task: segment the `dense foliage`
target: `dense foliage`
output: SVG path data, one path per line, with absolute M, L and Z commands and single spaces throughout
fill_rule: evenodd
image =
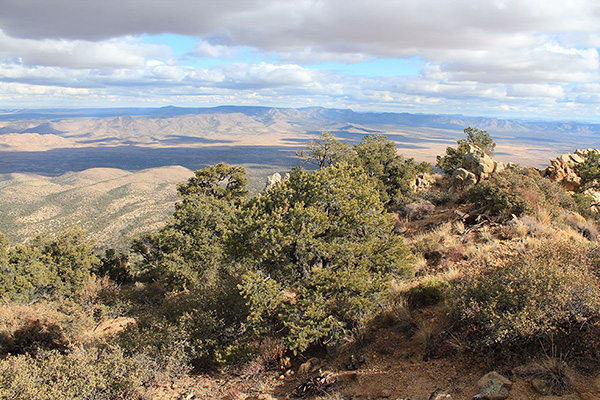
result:
M 342 339 L 355 326 L 374 311 L 385 292 L 391 277 L 410 274 L 410 260 L 409 253 L 401 238 L 394 234 L 391 216 L 386 213 L 377 191 L 362 169 L 345 163 L 309 173 L 300 169 L 292 171 L 290 178 L 248 203 L 241 215 L 239 227 L 231 238 L 231 255 L 247 269 L 240 287 L 250 307 L 250 322 L 263 330 L 284 327 L 290 348 L 302 350 L 319 339 L 328 342 Z
M 28 302 L 45 298 L 49 299 L 75 295 L 90 277 L 92 272 L 99 264 L 100 260 L 96 255 L 92 243 L 82 230 L 75 228 L 66 230 L 54 237 L 44 236 L 38 236 L 28 244 L 11 247 L 5 237 L 0 235 L 0 267 L 3 271 L 0 275 L 0 295 L 8 300 Z
M 244 169 L 240 167 L 231 167 L 222 163 L 195 172 L 195 176 L 186 183 L 179 185 L 178 190 L 181 200 L 176 206 L 174 215 L 164 228 L 153 234 L 145 235 L 133 242 L 133 250 L 143 258 L 143 262 L 138 264 L 139 273 L 143 279 L 154 282 L 160 282 L 170 288 L 197 288 L 215 283 L 216 276 L 222 271 L 224 255 L 223 243 L 225 237 L 233 227 L 233 217 L 237 207 L 244 202 L 248 194 L 246 187 L 247 183 Z
M 382 202 L 389 206 L 395 207 L 409 203 L 414 194 L 413 182 L 418 173 L 432 173 L 432 166 L 427 162 L 418 163 L 412 158 L 405 159 L 402 155 L 397 153 L 396 144 L 380 134 L 367 135 L 363 137 L 361 142 L 351 147 L 346 143 L 338 141 L 331 132 L 324 132 L 319 140 L 312 140 L 305 150 L 298 152 L 299 156 L 308 161 L 315 161 L 320 168 L 343 163 L 361 167 L 379 191 Z

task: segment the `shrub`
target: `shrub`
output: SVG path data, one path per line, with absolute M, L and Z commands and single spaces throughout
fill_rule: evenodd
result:
M 143 356 L 127 357 L 119 347 L 109 346 L 102 348 L 78 349 L 66 354 L 55 351 L 41 351 L 33 355 L 28 354 L 8 357 L 0 361 L 0 399 L 22 400 L 37 399 L 41 400 L 72 399 L 140 399 L 149 398 L 148 388 L 157 376 L 151 359 Z
M 415 179 L 418 173 L 432 173 L 433 169 L 429 163 L 424 162 L 418 163 L 412 158 L 405 158 L 397 153 L 395 142 L 389 140 L 383 134 L 364 135 L 362 142 L 354 146 L 356 156 L 351 163 L 364 169 L 365 173 L 373 182 L 380 193 L 381 200 L 389 206 L 395 209 L 404 206 L 413 200 Z
M 450 285 L 447 281 L 434 277 L 427 279 L 420 282 L 415 286 L 410 289 L 407 293 L 408 300 L 411 305 L 419 307 L 433 305 L 445 300 L 450 289 Z
M 376 310 L 392 276 L 405 276 L 411 272 L 411 256 L 401 237 L 394 234 L 393 218 L 384 209 L 378 193 L 362 169 L 344 164 L 321 169 L 310 174 L 302 170 L 293 170 L 290 178 L 247 204 L 240 217 L 239 227 L 230 238 L 230 253 L 246 270 L 240 288 L 250 310 L 249 323 L 262 333 L 269 330 L 282 332 L 289 347 L 301 351 L 316 341 L 333 342 L 349 336 L 352 329 Z
M 35 352 L 39 350 L 56 350 L 65 351 L 68 346 L 68 342 L 64 335 L 62 329 L 59 325 L 38 319 L 26 321 L 25 325 L 14 331 L 13 336 L 11 352 L 20 353 L 24 353 Z
M 220 361 L 218 354 L 225 354 L 228 348 L 238 345 L 244 334 L 247 312 L 243 299 L 238 292 L 235 278 L 221 276 L 217 280 L 223 284 L 219 286 L 180 291 L 165 291 L 155 285 L 149 285 L 129 295 L 136 304 L 133 311 L 137 320 L 137 324 L 129 326 L 118 338 L 119 343 L 134 354 L 145 354 L 154 358 L 161 368 L 182 372 L 187 370 L 190 365 L 198 367 L 210 366 L 214 361 Z M 227 361 L 235 361 L 231 350 L 231 356 L 227 356 Z
M 508 253 L 502 258 L 497 257 L 492 260 L 476 266 L 471 273 L 465 275 L 456 296 L 455 307 L 461 319 L 471 325 L 472 339 L 475 343 L 492 344 L 512 344 L 547 339 L 560 331 L 562 327 L 571 324 L 576 326 L 600 315 L 600 281 L 587 269 L 591 266 L 587 248 L 581 245 L 547 240 L 538 243 L 528 251 L 521 253 Z
M 6 242 L 2 247 L 3 271 L 0 275 L 0 294 L 9 300 L 27 302 L 47 298 L 51 299 L 74 296 L 91 277 L 91 273 L 99 263 L 99 259 L 95 255 L 92 242 L 80 228 L 71 228 L 63 231 L 54 237 L 46 236 L 38 236 L 29 244 L 7 248 Z
M 585 162 L 575 165 L 575 171 L 577 175 L 581 177 L 581 183 L 578 189 L 580 191 L 584 191 L 590 188 L 600 188 L 600 153 L 597 149 L 596 151 L 589 151 L 586 157 Z
M 483 205 L 486 209 L 494 214 L 507 218 L 513 214 L 519 216 L 526 214 L 531 214 L 538 209 L 546 209 L 554 216 L 558 216 L 561 208 L 573 209 L 576 205 L 570 195 L 558 184 L 542 177 L 535 169 L 511 169 L 498 174 L 494 174 L 488 179 L 476 185 L 470 189 L 468 196 L 471 201 Z
M 457 140 L 458 148 L 447 147 L 445 156 L 437 156 L 437 166 L 443 170 L 447 174 L 451 174 L 454 170 L 462 165 L 464 158 L 468 151 L 470 144 L 478 146 L 488 155 L 493 155 L 496 144 L 493 141 L 490 136 L 485 130 L 481 130 L 477 128 L 468 127 L 463 130 L 467 138 L 465 139 Z

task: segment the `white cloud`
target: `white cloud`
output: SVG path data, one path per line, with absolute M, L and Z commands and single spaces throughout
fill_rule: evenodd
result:
M 580 115 L 593 111 L 599 89 L 600 4 L 593 0 L 494 0 L 484 1 L 462 0 L 296 0 L 172 0 L 168 2 L 160 0 L 108 0 L 97 2 L 74 0 L 3 0 L 0 16 L 0 80 L 8 85 L 31 85 L 33 93 L 41 88 L 86 89 L 89 95 L 116 101 L 120 98 L 142 101 L 164 101 L 187 101 L 200 94 L 231 102 L 282 102 L 330 105 L 412 109 L 437 107 L 441 110 L 519 110 L 557 110 L 561 107 L 580 107 Z M 310 65 L 332 62 L 353 64 L 380 58 L 419 58 L 425 66 L 419 76 L 374 78 L 360 77 L 314 69 Z M 167 61 L 174 56 L 167 47 L 142 43 L 140 36 L 170 33 L 191 36 L 198 41 L 188 60 Z M 236 61 L 208 68 L 202 66 L 215 64 L 199 58 L 226 59 Z M 252 52 L 252 59 L 246 59 L 246 49 Z
M 508 85 L 507 90 L 507 96 L 511 97 L 515 97 L 534 98 L 538 97 L 557 98 L 561 98 L 566 94 L 562 86 L 556 85 L 527 84 L 516 84 L 514 85 Z
M 195 47 L 195 48 L 191 55 L 197 57 L 204 57 L 226 59 L 235 59 L 240 50 L 234 47 L 217 44 L 212 44 L 205 40 L 200 40 Z
M 20 39 L 9 37 L 0 30 L 0 58 L 18 60 L 18 62 L 27 65 L 54 66 L 74 68 L 108 68 L 137 67 L 143 65 L 147 57 L 168 56 L 171 51 L 164 46 L 153 45 L 138 43 L 132 39 L 113 39 L 97 42 L 79 40 L 47 39 L 42 40 Z

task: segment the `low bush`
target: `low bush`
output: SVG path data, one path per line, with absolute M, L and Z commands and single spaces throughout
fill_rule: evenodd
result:
M 158 376 L 150 358 L 144 356 L 128 357 L 118 346 L 107 346 L 102 348 L 77 348 L 73 351 L 65 354 L 55 351 L 40 351 L 35 354 L 27 354 L 8 357 L 0 361 L 0 399 L 21 400 L 93 399 L 97 400 L 128 399 L 151 399 L 149 387 Z
M 568 209 L 575 209 L 576 205 L 571 195 L 559 184 L 544 178 L 535 169 L 513 168 L 497 174 L 493 174 L 490 178 L 479 183 L 469 190 L 468 196 L 469 200 L 482 205 L 485 209 L 493 214 L 507 218 L 513 215 L 519 216 L 527 214 L 531 214 L 540 209 L 545 209 L 554 216 L 558 216 L 561 208 Z
M 450 289 L 450 285 L 447 281 L 434 277 L 427 279 L 420 282 L 409 290 L 407 294 L 409 304 L 417 307 L 433 305 L 443 301 L 447 296 Z
M 594 262 L 589 249 L 581 244 L 547 240 L 534 243 L 532 248 L 521 253 L 508 252 L 491 260 L 479 263 L 469 273 L 465 274 L 455 296 L 454 305 L 459 317 L 469 328 L 470 338 L 473 343 L 490 345 L 507 345 L 544 340 L 563 333 L 562 328 L 576 329 L 583 326 L 585 322 L 600 317 L 600 281 L 591 271 Z

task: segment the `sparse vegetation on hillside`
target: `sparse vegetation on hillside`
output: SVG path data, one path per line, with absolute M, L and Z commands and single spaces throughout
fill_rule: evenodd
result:
M 440 176 L 416 184 L 417 174 L 431 171 L 431 166 L 397 154 L 395 144 L 380 134 L 368 135 L 354 147 L 338 142 L 332 134 L 324 134 L 320 141 L 312 141 L 304 155 L 320 164 L 316 172 L 294 167 L 287 177 L 252 198 L 245 170 L 222 163 L 196 171 L 190 179 L 178 186 L 179 199 L 172 217 L 164 226 L 131 242 L 131 253 L 110 249 L 98 258 L 89 237 L 76 227 L 55 236 L 41 236 L 24 245 L 12 245 L 0 235 L 0 356 L 0 399 L 59 398 L 139 399 L 156 397 L 245 399 L 281 385 L 281 393 L 318 393 L 323 396 L 340 384 L 350 389 L 376 378 L 379 386 L 397 370 L 404 377 L 430 367 L 437 371 L 425 380 L 437 387 L 438 372 L 450 374 L 443 384 L 460 382 L 455 376 L 460 367 L 481 373 L 480 364 L 515 371 L 515 362 L 530 362 L 551 346 L 562 364 L 548 363 L 530 373 L 538 379 L 563 379 L 551 389 L 563 393 L 578 385 L 569 381 L 570 366 L 585 365 L 585 374 L 600 370 L 600 258 L 597 225 L 581 211 L 585 206 L 581 199 L 533 169 L 513 167 L 481 173 L 471 185 L 456 189 L 448 179 Z M 459 147 L 474 142 L 491 154 L 495 147 L 487 132 L 470 127 Z M 193 391 L 183 392 L 175 382 L 207 371 L 212 374 L 194 376 Z M 596 181 L 593 163 L 580 169 L 591 186 Z M 381 392 L 381 397 L 412 396 L 389 384 L 395 391 Z M 360 379 L 335 379 L 347 369 Z M 442 163 L 457 166 L 448 152 Z M 461 398 L 473 395 L 462 385 Z M 366 363 L 370 373 L 361 374 Z
M 592 266 L 598 260 L 593 257 L 593 248 L 584 244 L 555 240 L 544 239 L 538 242 L 534 242 L 521 252 L 501 254 L 488 261 L 478 260 L 465 274 L 458 288 L 454 302 L 462 320 L 469 323 L 466 327 L 470 341 L 474 344 L 499 345 L 507 346 L 526 343 L 551 343 L 553 339 L 562 346 L 570 335 L 575 335 L 577 330 L 585 330 L 590 321 L 599 322 L 600 312 L 600 283 Z

